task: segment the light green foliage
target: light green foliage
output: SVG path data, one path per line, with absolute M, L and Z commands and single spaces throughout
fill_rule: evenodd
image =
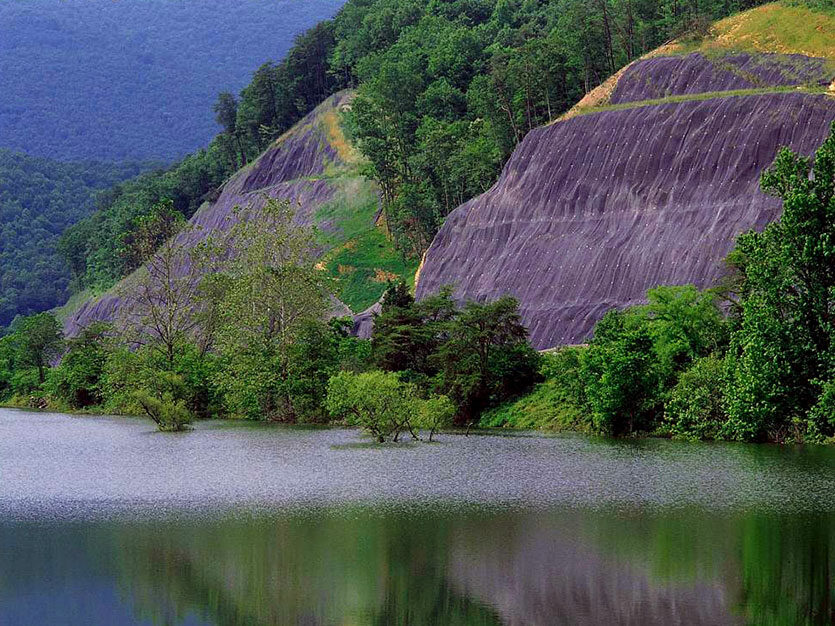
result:
M 715 352 L 727 343 L 727 325 L 715 301 L 714 294 L 709 291 L 701 292 L 692 285 L 678 286 L 660 286 L 647 291 L 648 304 L 636 310 L 645 319 L 653 340 L 653 347 L 661 369 L 660 373 L 666 382 L 696 358 Z
M 403 255 L 397 252 L 382 227 L 375 224 L 375 217 L 379 209 L 379 197 L 373 182 L 362 176 L 346 176 L 330 181 L 337 189 L 335 198 L 318 209 L 315 216 L 316 223 L 326 223 L 335 228 L 330 231 L 322 230 L 317 233 L 317 241 L 329 248 L 320 261 L 334 281 L 336 290 L 335 295 L 354 312 L 363 311 L 381 298 L 390 278 L 412 281 L 417 265 L 416 259 L 404 259 Z
M 141 389 L 134 393 L 135 401 L 141 406 L 144 413 L 154 421 L 160 431 L 173 432 L 184 430 L 192 420 L 192 415 L 186 407 L 182 397 L 184 393 L 184 386 L 182 378 L 173 372 L 160 372 L 158 376 L 154 378 L 150 389 Z
M 204 272 L 214 266 L 214 255 L 220 253 L 208 244 L 188 249 L 181 244 L 180 236 L 187 236 L 189 228 L 167 202 L 155 207 L 153 215 L 143 217 L 126 248 L 130 250 L 129 256 L 144 260 L 142 267 L 131 279 L 120 287 L 120 294 L 126 303 L 120 310 L 119 325 L 128 343 L 145 347 L 159 354 L 165 359 L 168 371 L 172 371 L 179 352 L 193 340 L 201 320 L 196 309 Z
M 821 381 L 832 380 L 835 350 L 831 317 L 835 298 L 835 130 L 834 124 L 830 135 L 815 154 L 814 162 L 783 148 L 772 166 L 762 177 L 762 189 L 783 199 L 783 213 L 780 220 L 769 225 L 761 233 L 751 232 L 740 237 L 738 245 L 742 278 L 741 321 L 732 339 L 730 362 L 732 370 L 727 389 L 729 417 L 727 436 L 746 440 L 818 439 L 833 435 L 833 425 L 821 420 L 820 411 L 809 412 L 819 401 L 822 391 Z
M 680 375 L 676 384 L 672 389 L 665 407 L 665 419 L 672 435 L 677 438 L 688 439 L 717 439 L 721 437 L 727 418 L 724 406 L 723 384 L 725 375 L 725 364 L 723 360 L 714 356 L 698 358 L 689 368 Z
M 349 372 L 341 372 L 330 379 L 327 392 L 326 407 L 333 418 L 345 420 L 349 424 L 359 426 L 381 443 L 389 439 L 396 441 L 403 430 L 412 429 L 410 421 L 415 417 L 418 406 L 416 402 L 417 396 L 415 386 L 401 381 L 395 372 L 370 371 L 365 373 L 357 374 Z M 437 407 L 439 415 L 443 407 Z
M 431 443 L 436 432 L 440 430 L 451 426 L 456 412 L 456 407 L 448 397 L 443 395 L 439 396 L 433 396 L 424 400 L 419 400 L 416 402 L 417 414 L 414 420 L 414 427 L 429 430 L 429 440 Z
M 215 417 L 224 414 L 221 399 L 212 382 L 219 366 L 216 356 L 202 353 L 192 344 L 186 344 L 177 351 L 172 367 L 163 355 L 147 348 L 131 349 L 123 345 L 114 345 L 108 352 L 98 386 L 102 399 L 100 410 L 109 413 L 150 415 L 145 405 L 154 405 L 154 399 L 165 404 L 172 404 L 185 410 L 191 418 Z
M 323 318 L 329 307 L 329 285 L 323 273 L 315 268 L 312 253 L 315 241 L 313 231 L 293 223 L 294 211 L 288 202 L 267 199 L 262 209 L 255 210 L 251 208 L 238 213 L 239 221 L 230 234 L 229 245 L 233 251 L 233 258 L 224 272 L 227 286 L 225 292 L 214 295 L 221 300 L 213 305 L 220 313 L 216 345 L 223 366 L 216 380 L 231 412 L 249 418 L 295 420 L 300 409 L 293 400 L 291 375 L 295 345 L 314 322 Z
M 540 371 L 545 380 L 535 386 L 530 393 L 487 411 L 481 418 L 480 425 L 484 427 L 506 427 L 515 428 L 589 431 L 591 427 L 585 394 L 585 388 L 581 373 L 581 357 L 586 348 L 580 347 L 565 347 L 558 351 L 542 355 Z

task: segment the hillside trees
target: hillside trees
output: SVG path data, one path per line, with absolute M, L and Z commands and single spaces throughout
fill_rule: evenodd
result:
M 310 358 L 310 354 L 298 353 L 292 349 L 306 332 L 308 341 L 314 340 L 316 334 L 310 327 L 324 318 L 330 305 L 328 283 L 322 272 L 314 267 L 313 253 L 315 242 L 312 230 L 294 223 L 295 211 L 289 202 L 267 199 L 261 209 L 250 208 L 239 213 L 239 220 L 230 234 L 233 258 L 224 273 L 227 288 L 220 296 L 221 317 L 217 341 L 218 351 L 225 366 L 218 383 L 232 409 L 243 415 L 295 421 L 299 412 L 293 391 L 292 370 L 301 364 L 293 357 Z
M 59 236 L 64 230 L 92 213 L 96 207 L 95 196 L 102 190 L 141 172 L 146 166 L 139 164 L 110 164 L 94 162 L 63 163 L 0 149 L 0 326 L 7 326 L 16 315 L 30 315 L 63 304 L 68 296 L 71 275 L 56 249 Z
M 99 214 L 65 233 L 61 247 L 71 266 L 77 287 L 107 287 L 128 272 L 113 244 L 159 201 L 169 199 L 187 219 L 239 165 L 249 161 L 329 95 L 348 86 L 359 91 L 349 116 L 352 138 L 369 161 L 368 172 L 381 189 L 389 229 L 401 254 L 418 259 L 453 208 L 490 188 L 515 147 L 530 130 L 557 117 L 619 67 L 669 39 L 708 21 L 757 4 L 759 0 L 677 3 L 670 0 L 556 0 L 552 2 L 485 1 L 349 0 L 335 18 L 299 35 L 285 59 L 262 64 L 236 99 L 224 92 L 214 107 L 222 131 L 210 146 L 166 170 L 147 175 L 101 198 Z

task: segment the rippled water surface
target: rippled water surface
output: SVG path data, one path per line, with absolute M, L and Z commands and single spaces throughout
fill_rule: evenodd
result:
M 0 410 L 0 624 L 688 624 L 831 623 L 835 617 L 835 450 L 830 448 L 603 440 L 578 437 L 443 435 L 437 444 L 373 445 L 351 430 L 311 430 L 206 421 L 187 434 L 157 434 L 150 423 L 139 419 L 78 417 Z

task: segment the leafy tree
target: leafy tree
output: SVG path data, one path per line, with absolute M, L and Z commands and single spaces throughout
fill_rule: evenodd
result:
M 404 430 L 410 430 L 415 437 L 411 422 L 416 406 L 416 390 L 414 385 L 402 382 L 396 373 L 373 371 L 359 374 L 348 372 L 341 372 L 329 379 L 326 406 L 333 418 L 345 420 L 349 424 L 359 426 L 370 434 L 381 444 L 390 438 L 395 442 Z
M 431 376 L 435 370 L 429 363 L 429 358 L 436 348 L 436 330 L 425 316 L 425 306 L 417 305 L 404 282 L 392 284 L 384 294 L 380 314 L 375 318 L 372 336 L 372 352 L 376 366 L 388 371 L 409 371 L 411 376 Z M 447 309 L 455 308 L 447 291 L 442 297 L 447 299 Z
M 231 410 L 247 417 L 296 420 L 299 412 L 291 390 L 291 360 L 295 345 L 315 322 L 324 318 L 330 305 L 327 279 L 314 265 L 313 253 L 315 242 L 313 231 L 294 222 L 295 209 L 286 201 L 267 199 L 260 210 L 253 207 L 238 212 L 238 222 L 231 231 L 230 242 L 233 257 L 225 272 L 229 286 L 221 300 L 222 317 L 218 334 L 217 347 L 225 366 L 217 382 L 226 395 Z
M 723 360 L 714 356 L 707 356 L 694 361 L 692 365 L 680 375 L 665 405 L 665 418 L 669 424 L 672 436 L 687 439 L 719 439 L 728 418 L 724 406 L 723 382 L 725 374 L 725 364 Z
M 45 373 L 50 364 L 51 360 L 58 356 L 63 346 L 63 335 L 61 325 L 55 317 L 48 313 L 40 313 L 23 319 L 17 324 L 13 328 L 17 337 L 18 359 L 19 364 L 35 367 L 38 373 L 38 380 L 41 385 L 45 382 Z
M 439 346 L 434 358 L 440 370 L 437 382 L 438 389 L 450 397 L 456 405 L 459 419 L 466 422 L 476 420 L 484 409 L 529 389 L 538 378 L 539 354 L 528 344 L 526 328 L 522 325 L 518 310 L 518 301 L 506 295 L 492 303 L 468 303 L 446 326 L 447 337 Z
M 187 426 L 192 420 L 192 415 L 181 398 L 183 382 L 181 377 L 176 373 L 162 371 L 154 379 L 150 389 L 142 389 L 135 392 L 135 400 L 142 408 L 146 415 L 154 421 L 160 431 L 169 432 L 175 432 L 185 430 Z
M 137 346 L 146 346 L 164 357 L 168 371 L 173 371 L 177 354 L 193 335 L 197 328 L 199 319 L 196 305 L 205 268 L 201 254 L 207 250 L 207 245 L 185 251 L 182 242 L 187 235 L 182 218 L 170 210 L 170 204 L 165 204 L 151 216 L 142 218 L 142 225 L 133 238 L 131 256 L 146 259 L 135 281 L 123 286 L 121 294 L 126 302 L 120 323 L 128 343 Z
M 51 381 L 54 395 L 64 401 L 73 408 L 79 409 L 100 404 L 104 401 L 104 391 L 102 383 L 106 361 L 110 355 L 113 342 L 112 329 L 108 324 L 98 322 L 82 330 L 79 335 L 66 341 L 67 349 L 53 375 Z
M 415 426 L 421 428 L 429 430 L 429 440 L 431 443 L 436 432 L 453 424 L 453 419 L 456 412 L 456 407 L 448 397 L 444 396 L 434 396 L 417 403 L 417 415 L 415 421 Z
M 612 310 L 596 325 L 593 338 L 582 360 L 582 375 L 585 382 L 585 394 L 592 412 L 592 425 L 597 432 L 612 435 L 626 434 L 638 430 L 648 431 L 652 428 L 660 411 L 658 364 L 654 354 L 652 337 L 649 330 L 637 315 Z
M 834 373 L 832 310 L 835 303 L 835 172 L 835 128 L 835 124 L 829 136 L 815 154 L 814 162 L 785 148 L 780 151 L 772 167 L 763 174 L 761 183 L 764 190 L 783 199 L 782 219 L 768 225 L 761 233 L 753 232 L 742 235 L 738 241 L 738 254 L 743 256 L 745 294 L 741 301 L 741 321 L 733 336 L 728 391 L 730 420 L 725 434 L 729 437 L 750 440 L 819 437 L 829 436 L 833 433 L 831 421 L 821 419 L 820 411 L 812 411 Z

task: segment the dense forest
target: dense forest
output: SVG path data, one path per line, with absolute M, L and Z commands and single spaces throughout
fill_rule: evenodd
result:
M 263 64 L 240 94 L 221 92 L 214 109 L 222 131 L 207 150 L 193 155 L 163 175 L 148 176 L 115 190 L 98 215 L 70 230 L 61 242 L 79 286 L 108 286 L 129 270 L 117 250 L 138 219 L 162 199 L 170 199 L 187 218 L 227 175 L 250 160 L 329 94 L 349 87 L 359 91 L 348 122 L 355 142 L 369 160 L 368 174 L 378 182 L 384 199 L 389 227 L 402 254 L 416 259 L 427 248 L 446 215 L 459 204 L 491 186 L 511 152 L 528 131 L 560 115 L 588 91 L 629 61 L 675 36 L 698 35 L 714 19 L 761 3 L 756 0 L 713 0 L 690 4 L 663 0 L 548 0 L 349 0 L 333 20 L 322 22 L 299 37 L 284 60 Z
M 277 0 L 253 2 L 230 2 L 223 0 L 178 1 L 174 0 L 136 1 L 87 0 L 74 2 L 62 0 L 4 0 L 0 5 L 0 65 L 3 69 L 0 93 L 0 147 L 61 160 L 157 160 L 172 161 L 207 143 L 216 132 L 210 104 L 221 88 L 241 89 L 252 70 L 266 58 L 282 56 L 289 49 L 294 35 L 333 15 L 345 0 Z
M 65 260 L 57 253 L 56 246 L 59 237 L 65 229 L 93 212 L 96 208 L 95 197 L 97 193 L 135 175 L 150 166 L 138 164 L 112 164 L 97 162 L 63 163 L 0 149 L 0 327 L 7 325 L 17 314 L 27 315 L 62 305 L 67 299 L 70 276 Z

